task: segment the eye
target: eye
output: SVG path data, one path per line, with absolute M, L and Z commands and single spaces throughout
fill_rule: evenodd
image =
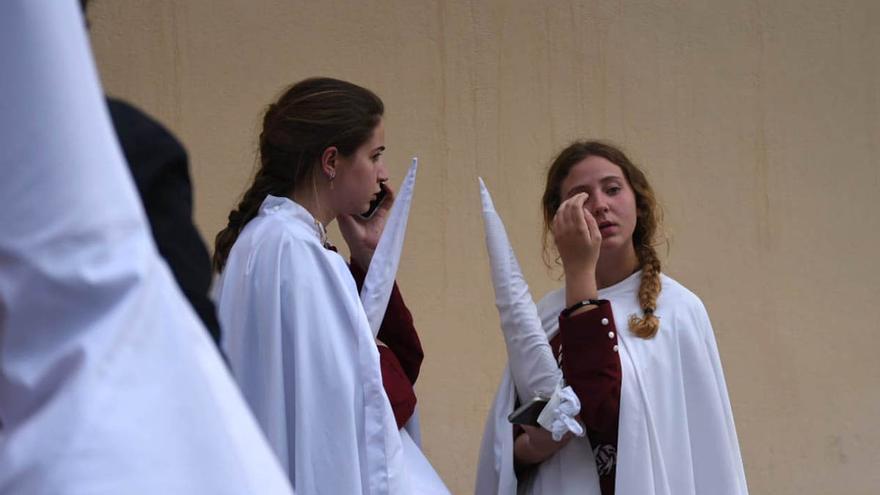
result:
M 377 153 L 372 156 L 371 157 L 371 161 L 376 162 L 381 158 L 382 154 L 380 151 L 379 153 Z
M 622 188 L 620 186 L 614 185 L 615 186 L 611 186 L 606 189 L 606 194 L 612 196 L 616 195 L 620 192 Z

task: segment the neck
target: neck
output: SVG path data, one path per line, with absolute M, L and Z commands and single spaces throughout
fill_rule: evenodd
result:
M 619 283 L 637 271 L 640 267 L 640 263 L 633 247 L 630 244 L 627 248 L 614 251 L 602 251 L 599 260 L 596 271 L 596 279 L 599 290 Z
M 293 192 L 289 195 L 291 199 L 304 208 L 318 221 L 326 228 L 337 216 L 336 212 L 331 209 L 329 200 L 323 190 L 323 187 L 313 183 L 312 181 L 306 181 L 306 183 L 295 188 Z

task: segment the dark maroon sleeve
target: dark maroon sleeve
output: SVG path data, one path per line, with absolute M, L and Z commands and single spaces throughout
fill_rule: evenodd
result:
M 413 387 L 394 353 L 388 347 L 378 346 L 383 384 L 385 390 L 392 408 L 398 428 L 402 428 L 413 414 L 417 401 Z
M 581 403 L 581 419 L 589 430 L 596 432 L 614 431 L 616 437 L 619 412 L 621 380 L 622 376 L 618 348 L 617 334 L 610 302 L 604 300 L 597 308 L 569 317 L 559 317 L 562 351 L 562 370 L 567 384 L 573 388 Z
M 414 326 L 414 322 L 411 314 L 404 302 L 396 282 L 392 290 L 387 309 L 379 330 L 378 339 L 385 344 L 394 354 L 401 368 L 412 385 L 416 383 L 424 356 L 419 337 Z M 349 267 L 360 291 L 366 274 L 356 263 L 352 262 Z

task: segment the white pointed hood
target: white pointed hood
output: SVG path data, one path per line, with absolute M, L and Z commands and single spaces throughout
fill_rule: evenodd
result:
M 115 138 L 89 49 L 79 4 L 72 0 L 13 0 L 0 4 L 0 59 L 4 69 L 0 82 L 0 193 L 5 205 L 0 210 L 0 422 L 0 493 L 55 494 L 253 493 L 292 494 L 290 487 L 208 336 L 154 247 L 147 222 Z
M 484 224 L 496 304 L 507 349 L 510 368 L 520 399 L 524 401 L 536 396 L 549 398 L 560 381 L 562 374 L 555 361 L 534 302 L 508 238 L 503 222 L 497 213 L 487 188 L 480 177 L 480 186 Z
M 418 158 L 414 157 L 411 165 L 395 198 L 384 229 L 366 275 L 360 296 L 374 337 L 377 336 L 386 310 L 397 274 L 400 258 L 405 238 L 410 208 L 412 200 L 418 166 Z

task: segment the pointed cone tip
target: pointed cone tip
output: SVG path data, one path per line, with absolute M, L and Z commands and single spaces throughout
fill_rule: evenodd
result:
M 494 204 L 492 200 L 491 196 L 484 182 L 481 177 L 478 177 L 479 182 L 480 186 L 482 206 L 484 211 L 495 211 Z

